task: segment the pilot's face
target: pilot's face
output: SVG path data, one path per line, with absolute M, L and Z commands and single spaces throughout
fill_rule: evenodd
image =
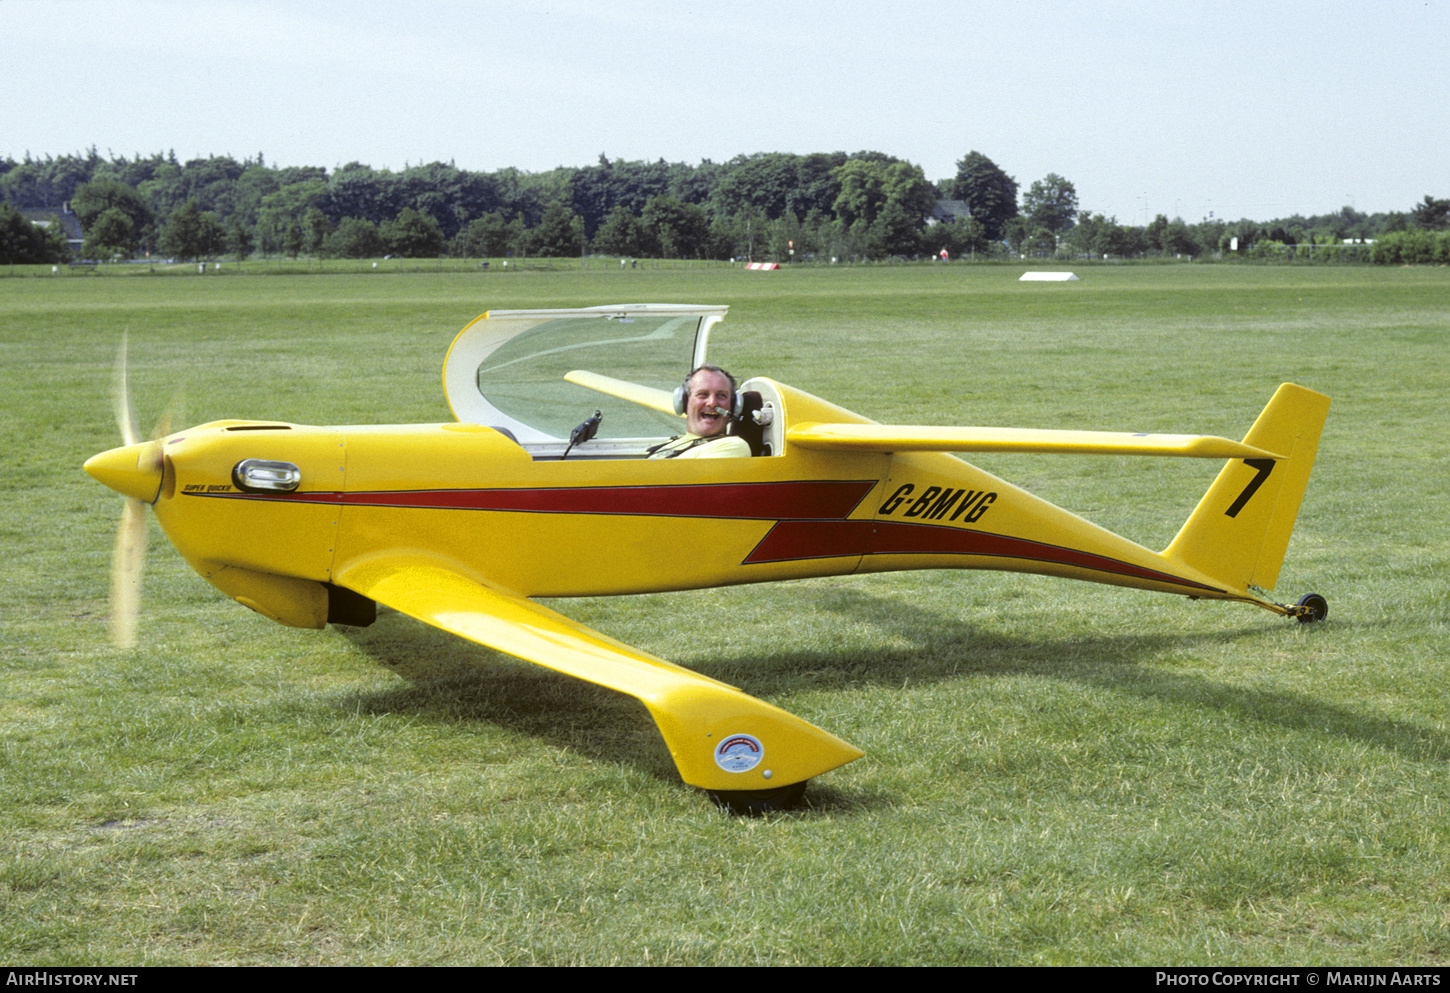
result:
M 688 386 L 686 412 L 686 429 L 690 434 L 702 437 L 710 437 L 723 434 L 728 426 L 728 417 L 719 410 L 728 411 L 731 406 L 732 392 L 730 381 L 726 376 L 712 370 L 702 370 L 693 376 Z

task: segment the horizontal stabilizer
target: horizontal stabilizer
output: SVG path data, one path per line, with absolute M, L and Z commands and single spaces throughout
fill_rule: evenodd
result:
M 410 558 L 369 559 L 338 572 L 334 582 L 456 635 L 525 660 L 633 696 L 645 704 L 659 728 L 684 782 L 703 789 L 725 791 L 757 791 L 793 785 L 863 756 L 858 749 L 799 718 L 725 684 L 630 647 L 536 603 L 479 584 L 442 566 Z M 730 750 L 732 743 L 750 752 L 746 762 Z
M 945 452 L 1130 455 L 1206 458 L 1255 458 L 1280 459 L 1280 455 L 1233 440 L 1211 436 L 1149 434 L 984 427 L 912 426 L 848 423 L 804 423 L 788 429 L 785 443 L 807 449 L 873 452 L 932 451 Z
M 566 381 L 670 415 L 676 414 L 672 391 L 649 387 L 591 372 L 578 370 L 567 373 L 564 377 Z

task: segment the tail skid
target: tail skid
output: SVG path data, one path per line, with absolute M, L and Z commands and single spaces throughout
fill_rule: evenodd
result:
M 1247 592 L 1251 588 L 1274 589 L 1313 465 L 1330 398 L 1295 384 L 1281 385 L 1244 439 L 1245 444 L 1277 454 L 1273 459 L 1247 458 L 1228 461 L 1173 542 L 1162 552 L 1166 558 L 1211 577 L 1231 590 Z

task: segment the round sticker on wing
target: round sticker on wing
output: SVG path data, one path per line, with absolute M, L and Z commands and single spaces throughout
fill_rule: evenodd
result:
M 733 773 L 744 773 L 756 767 L 763 758 L 763 746 L 756 737 L 746 734 L 733 734 L 725 737 L 714 750 L 714 758 L 716 763 L 722 770 Z

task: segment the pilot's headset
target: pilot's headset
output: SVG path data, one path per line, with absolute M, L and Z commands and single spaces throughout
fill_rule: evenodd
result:
M 713 365 L 702 365 L 692 370 L 685 378 L 681 385 L 675 389 L 673 396 L 674 409 L 676 414 L 686 414 L 690 380 L 700 371 L 711 371 L 721 374 L 729 380 L 731 388 L 730 419 L 738 421 L 743 415 L 743 399 L 738 389 L 735 377 L 721 367 Z

